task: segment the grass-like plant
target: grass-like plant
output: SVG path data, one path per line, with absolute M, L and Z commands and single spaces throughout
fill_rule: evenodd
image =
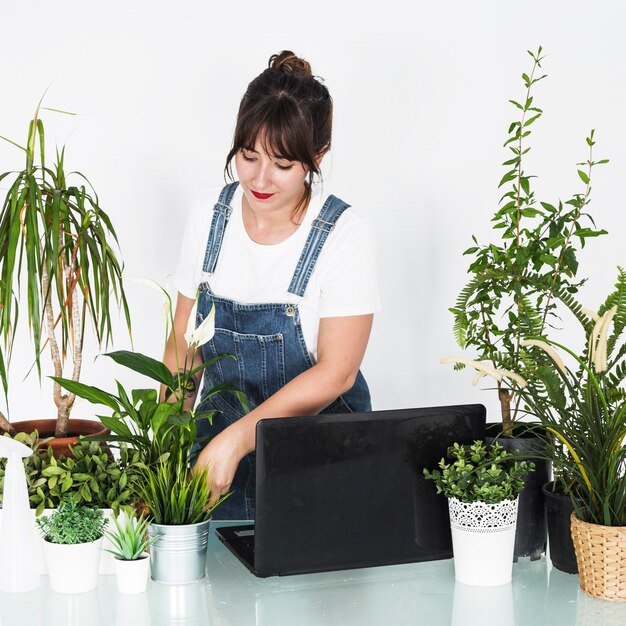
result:
M 165 525 L 173 525 L 194 524 L 208 520 L 213 510 L 231 494 L 224 495 L 212 506 L 208 506 L 212 491 L 207 480 L 207 470 L 195 472 L 188 466 L 187 458 L 180 455 L 176 458 L 164 453 L 158 462 L 146 467 L 142 470 L 142 479 L 137 484 L 137 493 L 153 523 Z
M 145 554 L 149 547 L 158 537 L 147 537 L 147 528 L 149 524 L 149 520 L 142 515 L 138 518 L 134 516 L 130 517 L 124 515 L 122 521 L 119 521 L 123 514 L 114 518 L 114 522 L 115 530 L 104 532 L 111 542 L 114 549 L 104 548 L 109 552 L 117 559 L 125 561 L 132 561 L 144 558 Z
M 423 471 L 426 478 L 434 481 L 437 488 L 437 493 L 442 493 L 447 497 L 453 497 L 463 502 L 469 503 L 478 501 L 493 504 L 506 500 L 514 500 L 523 488 L 526 475 L 534 468 L 532 463 L 516 460 L 517 455 L 507 452 L 497 443 L 487 447 L 482 441 L 476 441 L 468 447 L 455 443 L 449 451 L 449 455 L 454 460 L 450 463 L 442 458 L 437 469 L 430 471 L 425 467 Z
M 72 498 L 61 503 L 58 509 L 49 516 L 40 517 L 36 521 L 43 537 L 46 541 L 57 544 L 77 544 L 93 542 L 99 539 L 103 536 L 108 521 L 101 509 L 87 507 L 76 503 Z
M 530 413 L 538 417 L 544 426 L 554 437 L 555 452 L 552 457 L 556 474 L 562 477 L 565 487 L 572 496 L 576 514 L 582 521 L 610 526 L 626 526 L 626 448 L 623 443 L 626 436 L 626 344 L 624 333 L 626 326 L 626 272 L 620 268 L 615 288 L 596 313 L 577 306 L 573 310 L 585 330 L 587 341 L 580 354 L 556 342 L 534 339 L 525 340 L 524 347 L 537 362 L 535 377 L 541 381 L 540 385 L 530 384 L 518 390 Z M 568 367 L 566 363 L 571 358 L 575 368 Z

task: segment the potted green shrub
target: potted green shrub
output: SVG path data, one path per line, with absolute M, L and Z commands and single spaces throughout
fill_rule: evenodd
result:
M 37 522 L 44 540 L 44 549 L 50 580 L 51 590 L 62 593 L 81 593 L 96 589 L 102 540 L 107 522 L 101 509 L 96 509 L 77 504 L 71 498 L 61 503 L 58 509 L 49 516 L 39 517 Z
M 123 514 L 113 518 L 114 530 L 105 532 L 105 536 L 110 540 L 111 548 L 104 548 L 115 557 L 115 566 L 118 592 L 126 594 L 135 594 L 145 592 L 149 575 L 149 564 L 150 560 L 148 550 L 156 538 L 147 538 L 148 519 L 142 516 L 138 518 L 134 515 L 130 516 Z
M 474 386 L 485 376 L 493 380 L 500 405 L 500 423 L 488 424 L 488 432 L 510 451 L 516 450 L 530 457 L 540 455 L 545 447 L 545 438 L 518 425 L 526 413 L 514 378 L 519 375 L 531 383 L 534 371 L 526 369 L 521 341 L 527 336 L 546 337 L 558 320 L 558 294 L 575 294 L 585 279 L 577 278 L 580 250 L 589 238 L 604 235 L 606 231 L 596 228 L 588 210 L 591 199 L 591 179 L 594 168 L 607 161 L 593 159 L 594 131 L 587 137 L 588 159 L 579 165 L 578 174 L 583 188 L 565 201 L 539 201 L 533 189 L 533 177 L 525 169 L 532 130 L 543 115 L 533 95 L 537 84 L 546 77 L 540 71 L 544 53 L 540 47 L 535 53 L 528 51 L 533 60 L 530 72 L 522 74 L 525 92 L 521 101 L 511 101 L 519 116 L 510 124 L 505 145 L 509 158 L 504 162 L 505 172 L 498 185 L 503 191 L 500 203 L 492 218 L 493 228 L 498 235 L 496 240 L 483 243 L 473 236 L 473 244 L 463 253 L 471 258 L 468 270 L 470 277 L 450 311 L 454 314 L 454 334 L 458 345 L 474 354 L 448 357 L 441 362 L 454 363 L 455 369 L 474 368 Z M 536 469 L 528 477 L 520 500 L 515 555 L 540 558 L 546 539 L 546 529 L 542 485 L 550 479 L 548 462 L 536 458 Z
M 569 489 L 574 510 L 571 520 L 571 529 L 582 590 L 595 597 L 626 601 L 626 573 L 614 564 L 626 562 L 626 448 L 624 444 L 626 429 L 626 343 L 623 336 L 626 323 L 626 272 L 620 268 L 615 288 L 596 313 L 584 309 L 571 298 L 567 298 L 570 311 L 581 324 L 586 336 L 586 343 L 580 352 L 550 340 L 530 338 L 522 343 L 531 363 L 535 363 L 535 383 L 520 387 L 518 391 L 532 414 L 538 417 L 555 439 L 553 462 L 562 475 L 569 477 Z
M 55 163 L 50 164 L 46 157 L 44 127 L 40 115 L 40 101 L 29 127 L 26 146 L 22 148 L 26 158 L 25 168 L 21 171 L 0 173 L 0 180 L 10 184 L 1 206 L 0 219 L 0 315 L 0 376 L 8 406 L 8 368 L 21 318 L 20 312 L 25 309 L 27 325 L 31 334 L 37 371 L 41 374 L 40 355 L 45 346 L 49 348 L 56 377 L 62 377 L 65 363 L 71 380 L 79 380 L 83 357 L 83 340 L 86 327 L 93 327 L 99 345 L 107 345 L 113 334 L 112 296 L 123 310 L 130 334 L 130 318 L 121 275 L 122 264 L 115 250 L 117 238 L 110 218 L 100 206 L 98 197 L 85 176 L 78 172 L 65 175 L 65 150 L 57 151 Z M 93 420 L 70 420 L 70 413 L 76 397 L 71 392 L 64 394 L 57 382 L 53 387 L 53 397 L 57 410 L 56 419 L 32 420 L 11 423 L 0 413 L 0 427 L 7 431 L 38 431 L 43 436 L 55 435 L 50 444 L 67 455 L 74 436 L 103 431 L 102 425 Z M 16 294 L 22 294 L 26 301 L 22 307 Z
M 507 452 L 497 443 L 487 447 L 482 441 L 476 441 L 471 446 L 465 447 L 455 443 L 449 452 L 452 462 L 441 459 L 438 469 L 431 471 L 424 469 L 425 478 L 435 481 L 438 493 L 442 493 L 448 498 L 456 580 L 469 585 L 488 586 L 505 584 L 511 581 L 518 498 L 524 484 L 523 480 L 532 467 L 532 463 L 517 460 L 517 456 Z

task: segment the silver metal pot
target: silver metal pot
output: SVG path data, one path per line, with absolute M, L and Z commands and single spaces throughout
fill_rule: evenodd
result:
M 183 525 L 163 525 L 151 523 L 148 527 L 148 535 L 160 537 L 151 545 L 151 571 L 152 579 L 159 582 L 170 584 L 180 584 L 189 583 L 204 578 L 206 571 L 206 560 L 209 526 L 209 520 L 195 524 Z

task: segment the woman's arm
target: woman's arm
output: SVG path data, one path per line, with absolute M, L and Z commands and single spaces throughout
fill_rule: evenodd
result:
M 349 390 L 353 385 L 366 349 L 373 321 L 373 314 L 355 316 L 326 318 L 320 320 L 318 339 L 318 359 L 316 364 L 295 378 L 260 405 L 213 438 L 201 452 L 196 465 L 199 470 L 208 466 L 208 479 L 212 486 L 212 504 L 222 494 L 228 492 L 240 460 L 255 448 L 256 423 L 263 418 L 318 414 L 339 396 Z
M 184 336 L 187 328 L 190 315 L 196 301 L 178 292 L 172 330 L 166 344 L 163 362 L 173 374 L 184 368 L 188 347 Z M 188 410 L 193 407 L 201 379 L 201 373 L 196 373 L 195 378 L 195 391 L 186 393 L 184 408 Z M 197 349 L 193 363 L 186 363 L 186 369 L 190 370 L 202 363 L 202 356 L 201 349 Z M 164 396 L 165 389 L 161 388 L 161 400 Z

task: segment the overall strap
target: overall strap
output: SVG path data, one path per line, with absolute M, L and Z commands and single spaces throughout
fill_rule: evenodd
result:
M 207 273 L 212 274 L 215 270 L 223 239 L 226 226 L 230 217 L 232 210 L 230 203 L 237 187 L 239 183 L 236 181 L 224 186 L 221 192 L 218 200 L 214 207 L 212 220 L 203 265 L 203 271 Z
M 330 195 L 324 204 L 317 218 L 313 222 L 306 242 L 292 278 L 288 292 L 301 297 L 303 296 L 316 263 L 328 235 L 343 212 L 349 205 L 337 197 Z

